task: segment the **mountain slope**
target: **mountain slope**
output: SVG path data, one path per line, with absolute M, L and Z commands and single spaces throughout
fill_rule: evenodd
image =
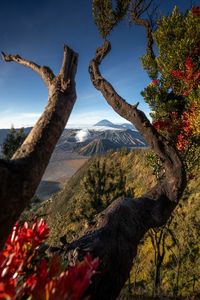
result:
M 88 156 L 105 153 L 109 150 L 114 150 L 123 148 L 134 149 L 145 147 L 148 147 L 144 139 L 141 134 L 137 131 L 132 130 L 128 129 L 106 129 L 104 130 L 99 130 L 89 129 L 85 130 L 69 129 L 65 130 L 61 137 L 56 146 L 52 157 L 54 158 L 65 157 L 74 153 L 80 154 L 83 156 Z
M 100 121 L 93 126 L 102 126 L 113 127 L 116 125 L 114 124 L 108 120 L 106 119 L 104 119 Z
M 95 139 L 89 143 L 85 146 L 81 147 L 78 152 L 79 152 L 79 154 L 86 156 L 92 156 L 96 154 L 101 154 L 105 153 L 110 150 L 115 150 L 120 148 L 120 145 L 116 143 L 111 141 L 108 139 Z

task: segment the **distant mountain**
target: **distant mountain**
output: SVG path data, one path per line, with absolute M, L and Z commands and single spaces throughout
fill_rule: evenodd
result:
M 116 150 L 120 148 L 118 144 L 109 140 L 110 139 L 96 139 L 92 141 L 85 146 L 81 147 L 78 152 L 79 152 L 79 154 L 86 156 L 92 156 L 96 154 L 101 154 L 105 153 L 110 150 Z
M 100 121 L 93 126 L 103 126 L 113 128 L 121 129 L 125 129 L 136 130 L 134 126 L 132 124 L 128 123 L 119 124 L 115 124 L 106 119 L 104 119 Z
M 122 123 L 124 124 L 118 125 L 116 125 L 121 127 L 119 128 L 123 128 L 132 130 L 136 130 L 136 129 L 132 124 L 126 123 Z
M 86 131 L 82 130 L 74 129 L 69 129 L 65 130 L 58 143 L 56 146 L 53 156 L 56 157 L 64 157 L 70 153 L 76 153 L 83 156 L 93 156 L 93 155 L 105 153 L 110 150 L 115 150 L 123 148 L 127 148 L 129 149 L 147 147 L 147 143 L 139 132 L 134 130 L 126 129 L 120 129 L 116 130 L 109 127 L 105 127 L 105 130 L 99 129 L 87 129 Z M 84 139 L 79 139 L 80 136 L 84 136 Z
M 102 126 L 111 127 L 115 127 L 115 124 L 114 124 L 108 120 L 104 119 L 100 121 L 93 126 Z
M 131 149 L 136 148 L 147 147 L 147 144 L 143 137 L 139 132 L 134 130 L 134 127 L 130 124 L 126 124 L 116 125 L 111 122 L 107 120 L 103 120 L 91 128 L 83 129 L 65 129 L 56 146 L 51 158 L 55 161 L 59 161 L 61 159 L 66 159 L 73 154 L 74 155 L 76 154 L 80 156 L 92 156 L 92 155 L 105 153 L 111 149 L 115 150 L 123 148 Z M 2 144 L 6 137 L 10 129 L 0 129 L 0 145 Z M 25 128 L 25 133 L 27 134 L 30 132 L 31 128 Z

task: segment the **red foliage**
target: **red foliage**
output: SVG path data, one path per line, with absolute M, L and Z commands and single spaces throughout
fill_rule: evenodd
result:
M 169 118 L 163 119 L 159 119 L 153 122 L 153 126 L 159 131 L 162 131 L 169 134 L 175 141 L 177 149 L 181 151 L 185 150 L 186 146 L 190 144 L 189 139 L 188 139 L 191 133 L 191 129 L 189 119 L 189 115 L 192 111 L 190 110 L 186 112 L 184 112 L 179 118 L 176 112 L 172 112 L 169 116 Z
M 176 146 L 179 151 L 184 151 L 190 143 L 190 138 L 192 135 L 192 122 L 193 118 L 192 118 L 195 114 L 196 107 L 193 103 L 187 111 L 183 112 L 181 116 L 178 116 L 177 112 L 171 112 L 166 118 L 158 119 L 153 122 L 153 126 L 159 131 L 161 131 L 165 135 L 170 136 L 174 142 Z M 188 96 L 198 85 L 200 81 L 200 71 L 195 70 L 191 57 L 187 57 L 185 61 L 185 72 L 178 70 L 172 70 L 171 73 L 173 77 L 183 82 L 183 86 L 180 91 L 184 96 Z M 200 8 L 196 8 L 196 12 Z
M 189 141 L 184 138 L 186 137 L 182 134 L 179 134 L 177 137 L 177 141 L 176 145 L 178 150 L 181 151 L 183 151 L 185 148 L 189 143 Z
M 92 277 L 99 264 L 99 260 L 97 259 L 92 259 L 91 255 L 88 254 L 83 261 L 78 264 L 78 265 L 71 267 L 70 267 L 68 271 L 61 274 L 61 275 L 55 282 L 54 292 L 52 294 L 53 298 L 51 298 L 52 300 L 65 299 L 70 299 L 77 300 L 81 298 L 89 285 Z
M 47 257 L 45 252 L 41 255 L 39 248 L 50 233 L 44 220 L 38 221 L 36 220 L 31 228 L 26 221 L 21 228 L 18 223 L 14 226 L 13 230 L 9 237 L 5 246 L 5 249 L 0 252 L 0 299 L 5 299 L 9 300 L 20 299 L 25 296 L 25 298 L 47 300 L 71 299 L 76 300 L 80 299 L 89 285 L 92 277 L 99 264 L 99 258 L 93 259 L 90 254 L 86 255 L 83 261 L 79 262 L 75 265 L 70 267 L 67 271 L 60 273 L 63 268 L 61 259 L 57 256 Z
M 152 80 L 151 84 L 154 85 L 155 85 L 159 84 L 159 80 L 157 79 L 153 79 L 155 80 Z
M 170 120 L 168 119 L 159 119 L 157 120 L 152 123 L 154 127 L 155 128 L 159 131 L 167 128 L 170 124 Z
M 192 8 L 192 12 L 193 16 L 199 17 L 200 15 L 200 7 L 198 6 L 193 6 Z
M 192 61 L 190 57 L 187 57 L 185 63 L 185 72 L 181 72 L 180 70 L 172 70 L 171 72 L 172 76 L 179 80 L 183 81 L 184 85 L 184 88 L 182 92 L 184 96 L 188 96 L 194 88 L 196 86 L 197 86 L 200 80 L 200 71 L 195 71 L 194 68 Z

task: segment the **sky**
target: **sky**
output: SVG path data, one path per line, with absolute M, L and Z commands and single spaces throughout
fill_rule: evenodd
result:
M 93 86 L 88 75 L 88 65 L 95 52 L 95 50 L 102 42 L 92 17 L 91 0 L 36 0 L 32 1 L 16 0 L 2 1 L 0 12 L 0 50 L 10 54 L 18 54 L 41 65 L 49 66 L 57 74 L 62 61 L 63 51 L 63 45 L 67 44 L 79 54 L 78 68 L 76 77 L 77 99 L 67 125 L 70 127 L 96 123 L 102 119 L 108 119 L 113 122 L 118 123 L 126 122 L 112 110 L 98 91 Z M 127 20 L 122 22 L 114 30 L 109 37 L 112 46 L 112 50 L 102 63 L 101 70 L 104 77 L 109 80 L 119 94 L 131 104 L 140 102 L 139 108 L 148 115 L 150 111 L 148 106 L 139 94 L 150 81 L 146 73 L 142 69 L 139 58 L 145 53 L 145 32 L 142 27 L 130 26 Z M 31 70 L 13 62 L 6 63 L 0 59 L 0 128 L 21 127 L 33 126 L 41 114 L 47 102 L 47 90 L 41 78 Z M 162 0 L 158 2 L 162 14 L 170 14 L 175 4 L 183 11 L 190 7 L 192 0 Z

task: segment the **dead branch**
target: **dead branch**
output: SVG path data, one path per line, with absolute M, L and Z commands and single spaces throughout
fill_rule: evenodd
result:
M 138 109 L 136 105 L 131 105 L 118 95 L 111 84 L 100 73 L 99 66 L 103 58 L 107 55 L 111 48 L 110 44 L 107 40 L 102 46 L 97 49 L 95 57 L 91 61 L 89 67 L 89 71 L 93 85 L 100 91 L 110 106 L 120 115 L 134 124 L 137 129 L 142 133 L 152 148 L 159 156 L 162 160 L 165 170 L 165 179 L 139 198 L 135 199 L 121 197 L 117 199 L 106 209 L 95 217 L 92 224 L 81 238 L 75 241 L 70 244 L 66 243 L 54 250 L 64 257 L 70 257 L 70 252 L 77 249 L 80 260 L 88 251 L 101 259 L 101 265 L 99 271 L 95 276 L 93 282 L 88 291 L 92 299 L 99 300 L 103 299 L 105 300 L 116 299 L 125 282 L 128 278 L 132 265 L 133 259 L 136 255 L 138 246 L 141 240 L 149 229 L 164 225 L 171 215 L 186 185 L 185 172 L 181 161 L 176 151 L 170 146 L 168 142 L 157 133 L 143 112 Z
M 6 239 L 14 224 L 18 219 L 20 215 L 33 196 L 45 170 L 55 146 L 64 128 L 69 117 L 76 99 L 75 80 L 75 76 L 77 64 L 77 55 L 70 47 L 64 46 L 64 58 L 60 73 L 56 77 L 48 67 L 42 67 L 35 63 L 25 59 L 17 55 L 13 55 L 2 53 L 3 59 L 7 62 L 13 61 L 30 68 L 41 76 L 48 88 L 49 96 L 48 103 L 43 113 L 22 145 L 17 151 L 10 162 L 0 161 L 0 178 L 1 182 L 0 193 L 0 249 L 2 248 Z

